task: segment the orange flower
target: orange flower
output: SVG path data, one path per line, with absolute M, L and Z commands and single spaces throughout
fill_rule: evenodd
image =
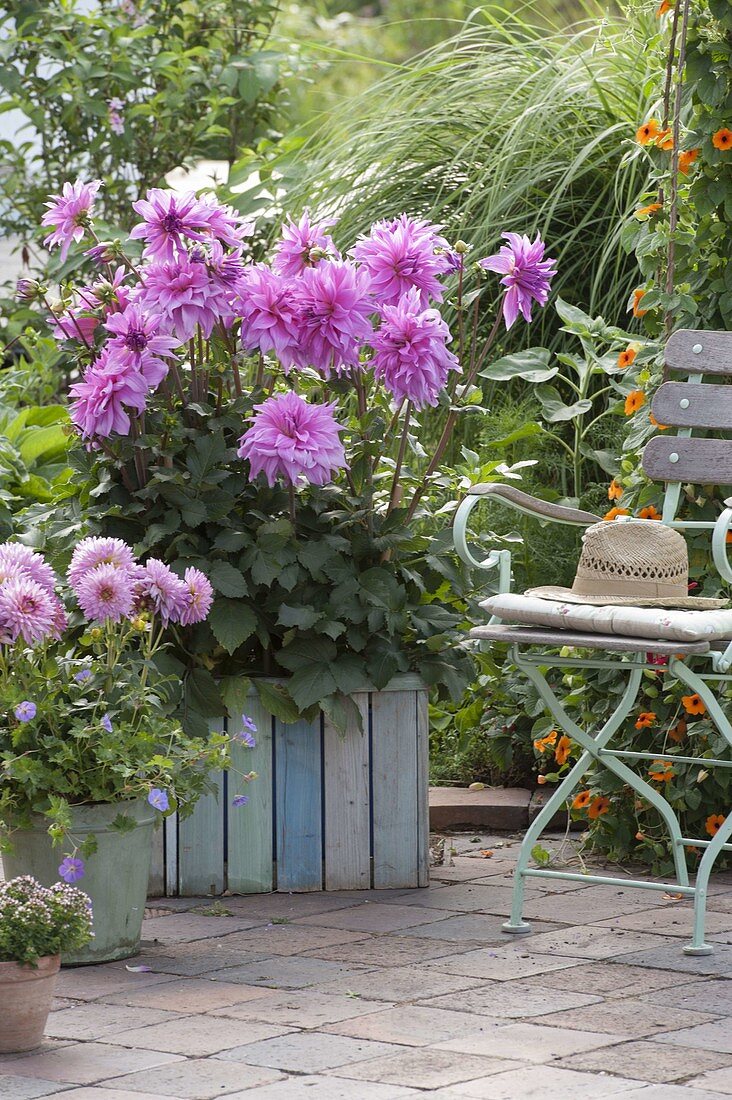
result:
M 556 747 L 555 754 L 555 760 L 560 766 L 566 763 L 569 756 L 572 745 L 570 738 L 563 734 Z
M 670 739 L 676 743 L 678 743 L 682 741 L 687 732 L 688 727 L 686 722 L 684 719 L 680 719 L 675 727 L 671 728 L 668 732 Z
M 679 159 L 678 166 L 679 170 L 682 174 L 687 175 L 690 167 L 693 165 L 698 158 L 701 150 L 698 148 L 692 150 L 682 151 L 679 155 Z
M 673 137 L 671 135 L 671 131 L 669 128 L 659 131 L 655 141 L 656 146 L 665 151 L 669 151 L 673 149 L 674 145 Z
M 632 312 L 634 317 L 643 317 L 648 311 L 639 308 L 639 304 L 646 293 L 646 289 L 638 288 L 633 291 L 632 302 Z
M 726 536 L 726 543 L 728 544 L 732 544 L 732 532 L 728 532 Z
M 588 810 L 588 815 L 589 819 L 594 820 L 608 812 L 610 808 L 610 801 L 608 797 L 604 796 L 597 796 L 592 802 Z
M 655 417 L 652 412 L 649 415 L 649 422 L 660 431 L 668 430 L 669 425 L 664 425 L 659 423 Z
M 638 518 L 649 520 L 660 521 L 662 517 L 660 511 L 659 513 L 653 504 L 640 510 L 638 514 Z
M 663 203 L 655 202 L 640 208 L 635 211 L 634 216 L 637 218 L 649 217 L 663 208 Z
M 616 500 L 621 498 L 623 494 L 623 488 L 616 479 L 613 478 L 608 488 L 607 495 L 609 500 Z
M 541 785 L 545 785 L 547 781 L 546 776 L 541 774 L 540 773 L 537 777 L 537 784 Z
M 604 515 L 603 520 L 608 521 L 614 521 L 618 516 L 631 514 L 628 509 L 615 506 Z
M 650 119 L 639 128 L 636 133 L 636 140 L 642 145 L 646 145 L 656 140 L 661 130 L 657 119 Z
M 702 715 L 706 713 L 706 706 L 700 696 L 696 693 L 691 695 L 682 697 L 681 701 L 684 708 L 689 715 Z
M 674 771 L 672 761 L 654 760 L 649 771 L 649 775 L 651 779 L 657 782 L 669 782 L 674 776 Z
M 586 790 L 578 793 L 575 797 L 572 803 L 572 809 L 586 809 L 592 798 L 590 790 Z
M 671 10 L 671 5 L 670 0 L 662 0 L 656 11 L 657 17 L 660 17 Z
M 635 361 L 637 354 L 636 349 L 631 345 L 623 351 L 619 353 L 617 364 L 620 369 L 625 369 L 631 365 Z
M 557 730 L 553 730 L 543 738 L 535 740 L 533 743 L 534 747 L 537 752 L 542 753 L 550 746 L 554 745 L 557 739 Z
M 712 814 L 707 819 L 705 825 L 705 829 L 709 836 L 714 837 L 726 819 L 725 815 L 719 814 Z
M 645 404 L 646 400 L 645 393 L 641 390 L 635 390 L 630 392 L 626 398 L 624 406 L 624 412 L 626 416 L 632 415 Z
M 726 128 L 722 128 L 715 133 L 712 138 L 712 143 L 715 148 L 721 151 L 728 151 L 732 146 L 732 130 Z
M 638 729 L 646 728 L 652 726 L 655 722 L 658 716 L 653 712 L 641 712 L 635 724 L 635 728 Z

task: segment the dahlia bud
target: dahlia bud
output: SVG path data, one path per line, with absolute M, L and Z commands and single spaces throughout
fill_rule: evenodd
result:
M 122 246 L 120 239 L 100 242 L 87 250 L 84 254 L 99 263 L 106 264 L 110 264 L 121 257 L 123 253 Z
M 315 264 L 324 259 L 328 258 L 328 252 L 320 248 L 314 247 L 309 251 L 308 256 L 310 263 Z
M 465 254 L 471 250 L 471 246 L 459 239 L 454 246 L 454 251 L 460 254 Z
M 16 296 L 19 301 L 29 303 L 42 299 L 46 291 L 45 289 L 37 280 L 28 278 L 21 278 L 17 281 L 16 288 Z

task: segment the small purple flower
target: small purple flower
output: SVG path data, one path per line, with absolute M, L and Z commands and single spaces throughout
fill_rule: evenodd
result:
M 147 801 L 151 806 L 163 813 L 169 809 L 169 800 L 167 792 L 161 789 L 154 788 L 149 791 Z
M 77 672 L 74 676 L 74 680 L 78 683 L 83 683 L 87 681 L 92 677 L 92 673 L 90 669 L 85 668 Z
M 247 804 L 249 800 L 249 796 L 245 795 L 237 795 L 232 801 L 232 806 L 237 808 Z
M 253 720 L 243 713 L 241 718 L 242 724 L 242 728 L 240 732 L 236 734 L 236 739 L 247 748 L 256 748 L 256 742 L 253 734 L 257 733 L 257 727 Z
M 105 714 L 101 720 L 101 724 L 106 732 L 111 733 L 113 729 L 112 723 L 109 715 Z
M 346 466 L 345 451 L 338 435 L 344 429 L 335 422 L 333 410 L 336 404 L 311 405 L 293 391 L 270 398 L 262 404 L 256 406 L 252 424 L 241 438 L 238 455 L 250 462 L 250 480 L 255 479 L 260 472 L 264 472 L 270 486 L 281 476 L 290 484 L 294 485 L 302 478 L 315 485 L 324 485 L 330 481 L 335 471 Z
M 110 128 L 115 134 L 120 135 L 124 133 L 125 126 L 121 113 L 126 104 L 118 97 L 114 97 L 107 101 L 108 113 L 108 119 Z
M 26 722 L 35 718 L 37 711 L 36 705 L 31 701 L 23 701 L 17 705 L 14 711 L 16 719 L 20 722 Z
M 544 259 L 545 245 L 538 232 L 533 244 L 526 235 L 507 232 L 502 235 L 509 243 L 500 247 L 498 254 L 479 260 L 479 267 L 502 274 L 501 285 L 507 288 L 503 301 L 502 311 L 507 331 L 512 327 L 520 311 L 527 322 L 532 321 L 532 301 L 543 307 L 547 303 L 551 281 L 556 273 L 556 259 Z
M 75 883 L 84 877 L 85 871 L 84 863 L 80 858 L 65 857 L 62 861 L 58 868 L 58 874 L 66 883 Z

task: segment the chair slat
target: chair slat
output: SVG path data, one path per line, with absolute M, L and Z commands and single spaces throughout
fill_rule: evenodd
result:
M 650 478 L 656 481 L 689 482 L 699 485 L 732 485 L 732 441 L 715 439 L 686 438 L 674 436 L 658 436 L 651 439 L 644 449 L 642 460 L 643 469 Z
M 659 423 L 671 426 L 713 429 L 732 429 L 732 386 L 722 385 L 683 383 L 668 382 L 662 385 L 654 396 L 651 407 L 654 416 Z
M 580 633 L 571 631 L 502 625 L 488 625 L 471 629 L 468 635 L 472 638 L 525 645 L 570 646 L 580 648 L 602 649 L 611 652 L 648 652 L 665 655 L 701 653 L 709 652 L 710 646 L 708 642 L 690 642 L 668 641 L 595 633 Z M 727 645 L 723 642 L 714 645 Z
M 684 329 L 673 333 L 666 344 L 665 359 L 668 368 L 675 371 L 716 375 L 732 375 L 732 332 L 693 330 Z

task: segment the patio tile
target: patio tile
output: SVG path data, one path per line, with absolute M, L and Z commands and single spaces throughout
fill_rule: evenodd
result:
M 532 936 L 526 938 L 526 949 L 531 953 L 544 953 L 581 958 L 609 959 L 624 955 L 623 962 L 634 961 L 628 958 L 630 952 L 648 951 L 666 946 L 667 942 L 665 937 L 628 931 L 597 927 L 593 925 L 581 925 Z M 584 920 L 585 916 L 584 909 L 582 915 Z
M 484 984 L 480 980 L 444 974 L 417 966 L 411 967 L 394 967 L 379 971 L 370 971 L 333 982 L 328 983 L 321 987 L 321 992 L 355 994 L 370 1000 L 401 1001 L 413 1001 L 463 990 Z
M 210 1009 L 246 1001 L 262 995 L 258 987 L 212 979 L 191 978 L 171 981 L 164 986 L 144 990 L 116 993 L 104 999 L 106 1003 L 155 1008 L 162 1008 L 183 1013 L 204 1012 Z
M 7 1058 L 5 1066 L 13 1075 L 78 1084 L 89 1084 L 128 1073 L 134 1067 L 144 1071 L 143 1076 L 155 1067 L 182 1060 L 175 1055 L 144 1050 L 124 1050 L 112 1045 L 90 1042 L 46 1046 L 41 1051 Z
M 449 909 L 430 909 L 424 906 L 372 902 L 358 906 L 303 918 L 297 923 L 301 926 L 321 926 L 363 932 L 385 933 L 415 926 L 424 926 L 451 916 Z
M 108 1082 L 111 1087 L 137 1094 L 151 1092 L 156 1096 L 170 1097 L 174 1100 L 211 1100 L 216 1097 L 233 1093 L 238 1094 L 280 1079 L 281 1075 L 277 1072 L 263 1067 L 238 1064 L 232 1065 L 217 1059 L 179 1060 L 174 1064 L 147 1071 L 133 1073 Z
M 169 982 L 173 980 L 169 975 L 150 973 L 139 973 L 127 971 L 124 964 L 117 963 L 61 970 L 57 980 L 56 994 L 78 1000 L 94 1000 L 100 997 L 123 991 L 140 991 Z M 131 959 L 128 965 L 139 965 L 139 959 Z
M 177 1014 L 160 1009 L 131 1008 L 100 1003 L 83 1003 L 54 1013 L 49 1017 L 45 1030 L 45 1036 L 78 1041 L 108 1037 L 115 1034 L 124 1028 L 137 1027 L 180 1019 Z
M 688 956 L 683 954 L 681 943 L 675 942 L 652 949 L 639 951 L 625 956 L 622 961 L 634 965 L 651 967 L 693 974 L 721 976 L 732 971 L 732 946 L 724 945 L 716 946 L 713 954 L 705 956 Z
M 0 1073 L 0 1097 L 10 1100 L 29 1100 L 54 1093 L 58 1093 L 60 1086 L 58 1081 L 35 1079 Z
M 156 1025 L 132 1028 L 121 1032 L 113 1038 L 109 1036 L 108 1041 L 116 1045 L 162 1051 L 196 1057 L 210 1055 L 246 1042 L 254 1042 L 287 1033 L 288 1029 L 275 1025 L 250 1021 L 245 1024 L 231 1019 L 212 1017 L 206 1013 L 177 1019 Z
M 584 1028 L 626 1038 L 643 1038 L 676 1029 L 674 1036 L 681 1034 L 680 1029 L 688 1028 L 714 1021 L 714 1014 L 670 1008 L 666 1003 L 656 1005 L 639 998 L 618 998 L 601 1004 L 561 1012 L 542 1017 L 542 1023 L 553 1027 Z
M 219 973 L 222 981 L 244 983 L 256 986 L 260 985 L 273 988 L 285 988 L 290 989 L 301 988 L 336 980 L 347 980 L 369 972 L 366 968 L 335 962 L 313 957 L 276 956 L 253 963 L 224 970 Z
M 451 916 L 440 920 L 439 923 L 412 929 L 409 936 L 435 938 L 443 938 L 456 943 L 467 941 L 474 944 L 489 943 L 505 945 L 508 937 L 502 930 L 502 925 L 506 918 L 506 914 L 485 915 L 470 913 Z M 544 923 L 535 925 L 536 932 L 545 932 L 557 928 L 552 924 Z
M 252 963 L 268 957 L 265 953 L 247 953 L 220 950 L 195 953 L 161 955 L 145 953 L 144 964 L 150 966 L 154 973 L 168 974 L 177 977 L 197 977 L 216 973 L 220 970 L 246 963 Z
M 173 944 L 211 938 L 217 938 L 250 928 L 262 923 L 262 919 L 236 916 L 210 916 L 198 915 L 186 912 L 143 920 L 142 933 L 143 938 L 163 944 Z
M 556 921 L 574 925 L 578 923 L 578 917 L 581 913 L 582 923 L 586 924 L 640 912 L 663 912 L 669 903 L 662 902 L 660 894 L 651 897 L 648 892 L 606 885 L 598 885 L 578 891 L 568 891 L 528 901 L 524 908 L 525 919 L 538 919 Z M 621 923 L 621 927 L 648 931 L 650 926 L 642 923 L 636 924 Z M 679 908 L 678 903 L 671 908 Z
M 667 989 L 669 984 L 668 971 L 605 961 L 589 962 L 582 960 L 582 965 L 552 973 L 551 983 L 553 987 L 602 995 L 610 999 L 617 997 L 640 996 L 652 992 L 657 989 Z M 693 981 L 693 976 L 678 975 L 676 982 Z
M 666 1083 L 662 1085 L 653 1085 L 641 1086 L 621 1093 L 622 1100 L 725 1100 L 723 1094 L 716 1091 L 712 1092 L 705 1089 L 699 1090 L 689 1088 L 683 1085 L 673 1085 Z
M 287 1071 L 296 1071 L 300 1073 L 317 1073 L 324 1070 L 400 1052 L 401 1048 L 393 1044 L 315 1032 L 305 1032 L 286 1035 L 259 1042 L 247 1043 L 221 1053 L 217 1059 L 240 1062 Z
M 246 934 L 236 934 L 221 941 L 225 950 L 235 951 L 240 948 L 243 954 L 260 953 L 267 956 L 274 955 L 293 955 L 322 948 L 358 942 L 368 938 L 368 933 L 327 927 L 311 927 L 302 922 L 294 922 L 285 924 L 269 924 L 257 928 Z
M 471 950 L 472 944 L 454 944 L 446 940 L 415 937 L 410 936 L 407 929 L 407 935 L 377 936 L 351 944 L 315 949 L 308 954 L 334 961 L 361 963 L 368 966 L 379 966 L 383 967 L 402 966 L 448 956 L 454 956 L 458 953 Z
M 464 1012 L 483 1013 L 496 1017 L 515 1018 L 531 1018 L 546 1015 L 570 1008 L 576 1008 L 600 1002 L 601 998 L 595 996 L 561 990 L 554 990 L 550 986 L 518 980 L 510 983 L 492 982 L 482 982 L 479 988 L 467 989 L 459 993 L 420 999 L 420 1003 Z
M 654 1041 L 659 1043 L 674 1044 L 692 1048 L 732 1054 L 732 1030 L 729 1019 L 725 1018 L 714 1022 L 709 1022 L 675 1031 L 659 1034 L 654 1037 Z
M 727 1096 L 732 1095 L 732 1068 L 724 1068 L 706 1072 L 685 1082 L 689 1088 L 689 1100 L 697 1100 L 697 1090 L 707 1090 Z
M 160 1100 L 160 1094 L 125 1090 L 109 1087 L 83 1086 L 65 1091 L 60 1095 L 71 1100 Z
M 682 985 L 670 984 L 664 991 L 660 990 L 647 994 L 643 999 L 655 1004 L 670 1005 L 683 1009 L 700 1010 L 717 1015 L 732 1016 L 732 981 L 725 979 L 709 979 L 705 980 L 693 980 Z
M 423 1089 L 434 1089 L 464 1081 L 515 1068 L 516 1063 L 502 1059 L 477 1057 L 421 1047 L 410 1049 L 389 1057 L 376 1058 L 330 1071 L 333 1075 L 397 1085 L 408 1085 Z
M 624 1097 L 626 1091 L 640 1082 L 618 1077 L 599 1076 L 542 1065 L 521 1068 L 454 1087 L 459 1096 L 475 1098 L 479 1100 L 558 1100 L 602 1100 L 617 1093 Z
M 673 1082 L 689 1076 L 690 1072 L 702 1072 L 732 1065 L 732 1057 L 724 1054 L 678 1046 L 672 1047 L 652 1041 L 642 1041 L 624 1042 L 624 1043 L 597 1051 L 573 1055 L 561 1061 L 561 1067 L 588 1071 L 626 1074 L 638 1079 L 656 1083 Z
M 500 1021 L 483 1016 L 416 1005 L 402 1005 L 397 1007 L 374 1012 L 349 1020 L 331 1024 L 324 1029 L 328 1032 L 413 1046 L 426 1046 L 470 1032 L 471 1034 L 494 1028 Z
M 257 1020 L 279 1025 L 291 1025 L 307 1029 L 361 1016 L 394 1006 L 389 1002 L 362 1001 L 357 997 L 332 993 L 326 994 L 314 989 L 281 992 L 275 990 L 266 998 L 213 1010 L 213 1014 L 241 1020 Z
M 296 1077 L 290 1077 L 275 1084 L 258 1088 L 256 1094 L 257 1100 L 401 1100 L 408 1097 L 424 1097 L 424 1093 L 411 1088 L 398 1088 L 373 1082 L 356 1082 L 341 1078 L 328 1077 L 319 1075 L 305 1075 Z M 240 1100 L 247 1100 L 247 1094 L 243 1093 Z M 236 1095 L 228 1100 L 238 1100 Z
M 463 912 L 473 912 L 480 911 L 502 915 L 510 910 L 512 889 L 508 886 L 487 884 L 463 883 L 458 885 L 444 886 L 434 891 L 422 892 L 412 901 L 412 906 Z
M 597 921 L 598 926 L 611 927 L 662 934 L 669 936 L 691 938 L 693 923 L 693 906 L 677 904 L 666 908 L 636 912 L 608 920 Z M 711 911 L 707 913 L 706 929 L 709 934 L 722 934 L 730 932 L 730 915 Z
M 447 1050 L 482 1056 L 499 1057 L 539 1063 L 547 1062 L 567 1055 L 605 1047 L 619 1040 L 607 1034 L 585 1030 L 550 1027 L 527 1023 L 516 1023 L 492 1028 L 485 1028 L 477 1032 L 471 1031 L 469 1025 L 458 1036 L 433 1044 L 432 1049 Z
M 507 981 L 580 965 L 580 960 L 574 960 L 567 957 L 554 959 L 537 954 L 533 955 L 528 953 L 523 945 L 502 947 L 498 945 L 494 947 L 469 950 L 448 958 L 441 958 L 428 963 L 429 968 L 450 973 L 472 976 L 478 978 L 488 978 L 500 981 Z
M 226 897 L 225 903 L 237 916 L 269 922 L 284 919 L 294 920 L 306 916 L 349 907 L 358 904 L 358 898 L 351 898 L 346 895 L 339 895 L 329 892 L 301 893 L 274 893 Z

